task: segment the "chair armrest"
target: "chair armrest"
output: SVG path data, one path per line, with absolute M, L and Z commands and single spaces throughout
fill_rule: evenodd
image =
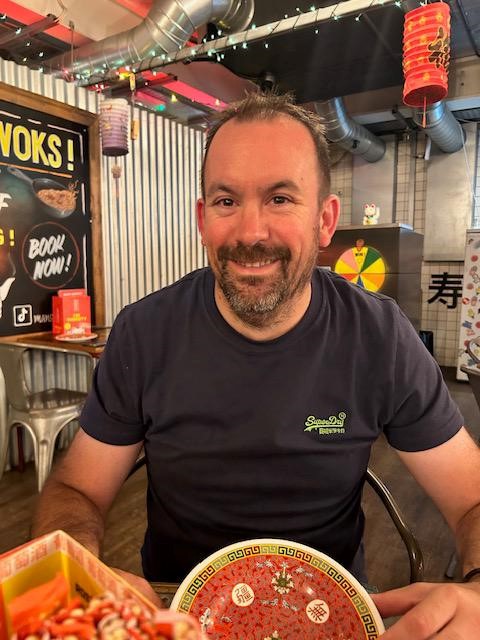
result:
M 140 456 L 136 461 L 128 474 L 127 479 L 131 477 L 135 472 L 145 465 L 146 461 L 146 456 L 141 454 Z
M 366 480 L 379 497 L 386 508 L 396 528 L 400 535 L 408 553 L 410 564 L 410 583 L 422 581 L 423 577 L 424 565 L 423 555 L 421 549 L 417 540 L 410 529 L 393 496 L 387 487 L 371 469 L 367 468 Z

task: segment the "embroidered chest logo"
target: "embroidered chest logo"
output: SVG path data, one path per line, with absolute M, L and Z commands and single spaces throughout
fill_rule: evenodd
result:
M 341 411 L 336 415 L 332 415 L 326 419 L 318 418 L 311 415 L 306 419 L 304 432 L 317 431 L 320 435 L 341 434 L 346 432 L 345 426 L 346 416 L 345 412 Z

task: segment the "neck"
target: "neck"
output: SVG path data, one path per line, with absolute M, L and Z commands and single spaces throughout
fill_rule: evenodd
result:
M 240 334 L 250 339 L 258 341 L 266 341 L 275 339 L 285 334 L 296 326 L 303 317 L 307 310 L 311 300 L 312 288 L 310 283 L 292 299 L 284 303 L 280 309 L 273 315 L 270 316 L 265 326 L 253 326 L 245 322 L 234 313 L 217 283 L 215 283 L 215 288 L 214 295 L 218 310 L 227 323 Z

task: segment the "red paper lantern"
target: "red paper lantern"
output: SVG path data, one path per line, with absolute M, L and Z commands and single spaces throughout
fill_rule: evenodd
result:
M 419 7 L 405 14 L 403 48 L 403 68 L 405 81 L 403 92 L 403 101 L 408 107 L 424 107 L 445 98 L 448 92 L 448 70 L 450 54 L 450 7 L 444 1 Z

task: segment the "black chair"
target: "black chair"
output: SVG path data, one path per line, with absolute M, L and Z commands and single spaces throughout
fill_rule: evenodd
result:
M 418 582 L 423 580 L 424 564 L 423 555 L 419 544 L 413 533 L 409 527 L 399 507 L 389 489 L 377 475 L 368 467 L 366 477 L 366 481 L 375 492 L 382 502 L 386 509 L 402 540 L 408 555 L 410 566 L 410 583 Z
M 423 555 L 419 544 L 413 533 L 409 527 L 402 513 L 391 492 L 375 472 L 368 468 L 366 475 L 366 481 L 380 499 L 388 513 L 402 540 L 408 555 L 410 567 L 410 583 L 418 582 L 423 580 L 424 564 Z M 175 589 L 175 585 L 164 583 L 153 583 L 153 587 L 165 601 L 172 597 Z M 140 455 L 130 471 L 128 477 L 130 477 L 145 464 L 145 455 Z

